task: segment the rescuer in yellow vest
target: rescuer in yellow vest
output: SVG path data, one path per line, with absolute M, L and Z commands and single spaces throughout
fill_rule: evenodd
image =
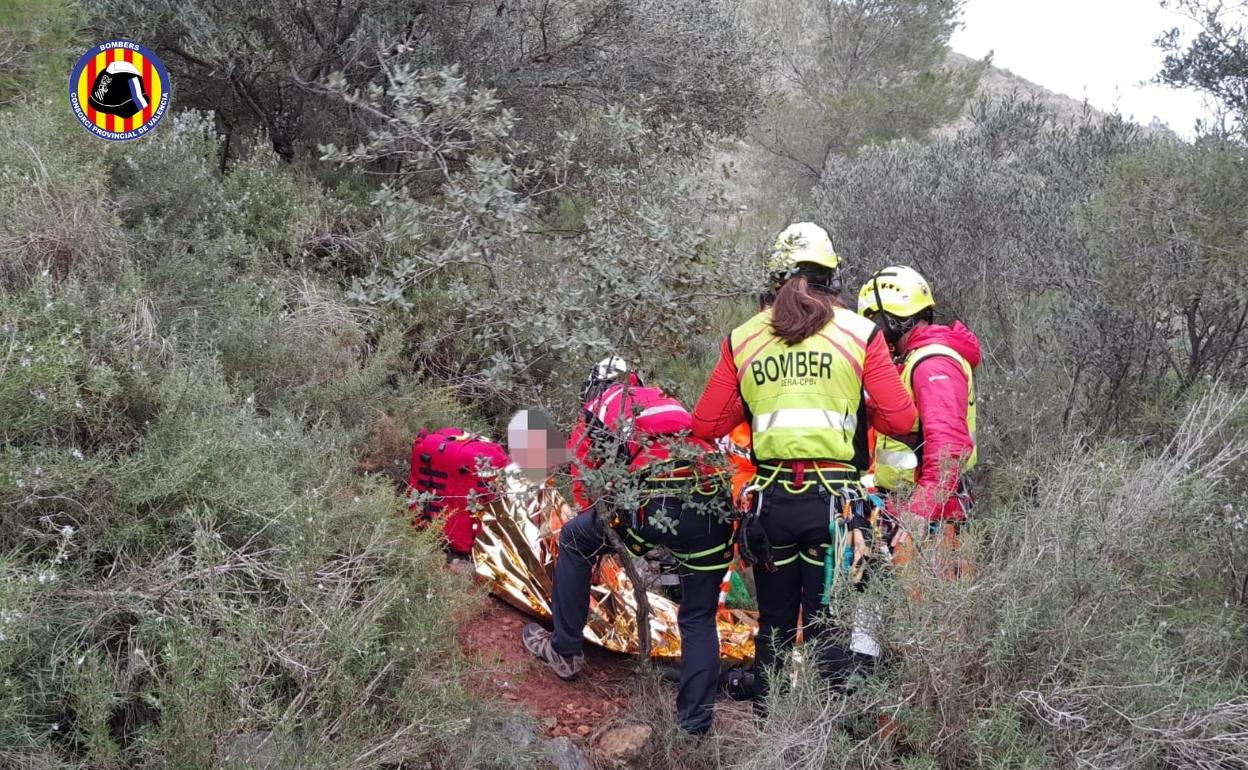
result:
M 903 434 L 912 430 L 916 415 L 879 328 L 842 305 L 838 257 L 826 232 L 813 223 L 798 223 L 781 232 L 768 261 L 768 289 L 775 294 L 774 303 L 734 329 L 721 346 L 721 356 L 693 413 L 693 435 L 708 440 L 719 439 L 743 421 L 750 423 L 757 472 L 751 484 L 752 512 L 741 525 L 743 557 L 753 564 L 759 607 L 759 630 L 756 642 L 756 704 L 766 697 L 768 671 L 796 641 L 800 618 L 804 641 L 825 640 L 820 647 L 820 670 L 835 682 L 879 650 L 854 650 L 847 629 L 834 629 L 824 621 L 829 582 L 862 573 L 847 561 L 864 557 L 863 532 L 870 529 L 869 510 L 860 478 L 868 465 L 867 423 L 881 432 Z
M 877 272 L 859 290 L 858 313 L 875 322 L 889 344 L 900 369 L 903 383 L 914 399 L 920 418 L 913 434 L 900 438 L 877 434 L 874 450 L 874 486 L 898 499 L 910 494 L 898 512 L 903 519 L 912 518 L 919 529 L 934 533 L 948 522 L 950 534 L 967 516 L 970 497 L 964 476 L 977 462 L 974 370 L 981 361 L 980 346 L 974 334 L 957 320 L 950 326 L 933 323 L 935 300 L 929 284 L 920 273 L 906 266 L 889 266 Z

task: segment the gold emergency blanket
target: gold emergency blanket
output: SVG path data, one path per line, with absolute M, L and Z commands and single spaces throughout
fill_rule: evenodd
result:
M 549 485 L 533 486 L 518 473 L 505 473 L 505 491 L 481 516 L 482 531 L 477 536 L 473 552 L 476 573 L 490 583 L 492 593 L 521 610 L 544 619 L 552 617 L 550 607 L 559 528 L 576 514 L 558 491 Z M 600 558 L 591 592 L 590 613 L 583 637 L 590 642 L 620 653 L 637 654 L 636 609 L 632 586 L 614 554 Z M 717 616 L 722 659 L 746 664 L 753 659 L 757 617 L 752 611 L 721 608 Z M 677 623 L 677 605 L 666 597 L 649 591 L 652 659 L 675 661 L 681 656 Z

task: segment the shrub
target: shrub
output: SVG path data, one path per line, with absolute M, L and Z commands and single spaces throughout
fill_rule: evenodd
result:
M 353 474 L 370 422 L 387 414 L 401 429 L 470 416 L 437 388 L 418 387 L 400 357 L 401 337 L 377 328 L 373 312 L 345 302 L 336 286 L 286 266 L 320 216 L 323 193 L 299 171 L 255 155 L 224 176 L 212 162 L 217 140 L 202 118 L 184 115 L 141 144 L 119 148 L 52 131 L 0 146 L 0 174 L 13 183 L 0 196 L 3 253 L 20 256 L 49 226 L 77 225 L 61 262 L 7 260 L 0 299 L 0 765 L 23 767 L 200 767 L 266 761 L 285 767 L 370 767 L 433 760 L 444 766 L 526 767 L 537 749 L 527 728 L 462 690 L 454 629 L 477 596 L 461 577 L 445 570 L 437 543 L 414 535 L 392 480 Z M 19 182 L 36 191 L 32 201 L 12 192 Z M 82 214 L 76 221 L 56 219 L 71 207 Z
M 418 5 L 392 0 L 379 3 L 354 0 L 333 6 L 311 7 L 288 0 L 198 2 L 91 0 L 85 4 L 97 29 L 146 40 L 168 65 L 178 85 L 182 105 L 216 113 L 226 138 L 221 157 L 223 166 L 238 150 L 233 142 L 261 129 L 282 158 L 308 157 L 319 144 L 332 142 L 348 146 L 364 141 L 373 125 L 370 115 L 333 98 L 323 87 L 334 72 L 352 89 L 384 89 L 388 61 L 398 56 L 417 69 L 459 65 L 474 87 L 494 88 L 507 106 L 524 117 L 524 134 L 544 144 L 552 143 L 586 111 L 614 101 L 655 100 L 662 115 L 733 133 L 744 129 L 742 117 L 753 114 L 758 100 L 760 64 L 738 0 L 642 0 L 629 3 L 604 0 L 505 5 L 486 0 Z
M 658 121 L 659 115 L 616 107 L 586 115 L 558 152 L 544 159 L 511 137 L 513 116 L 488 92 L 473 91 L 455 71 L 427 72 L 396 69 L 385 98 L 345 94 L 349 101 L 363 100 L 386 121 L 368 143 L 352 149 L 325 147 L 327 159 L 348 165 L 403 161 L 373 201 L 381 216 L 361 238 L 375 246 L 371 274 L 353 280 L 352 299 L 391 311 L 390 319 L 405 325 L 414 356 L 425 373 L 458 384 L 462 396 L 482 400 L 492 414 L 535 404 L 569 407 L 586 363 L 613 351 L 650 358 L 687 355 L 723 298 L 736 296 L 744 271 L 733 245 L 713 232 L 724 201 L 699 172 L 709 163 L 707 136 L 696 128 Z
M 809 669 L 797 666 L 796 685 L 777 695 L 767 721 L 743 726 L 732 721 L 724 741 L 729 766 L 745 768 L 894 766 L 913 767 L 1235 767 L 1248 761 L 1240 735 L 1248 719 L 1243 693 L 1248 677 L 1248 608 L 1231 576 L 1233 554 L 1243 547 L 1244 533 L 1227 523 L 1223 506 L 1243 507 L 1243 490 L 1233 483 L 1243 466 L 1246 443 L 1236 424 L 1248 406 L 1245 396 L 1222 391 L 1195 401 L 1170 447 L 1155 455 L 1109 440 L 1087 453 L 1073 444 L 1046 447 L 997 469 L 991 498 L 980 503 L 959 553 L 973 567 L 950 581 L 936 552 L 928 549 L 859 599 L 884 608 L 885 666 L 848 697 L 828 693 Z M 901 725 L 889 738 L 881 728 L 881 714 Z
M 98 154 L 89 152 L 88 137 L 69 134 L 75 128 L 63 120 L 52 120 L 50 103 L 44 102 L 24 113 L 14 126 L 14 135 L 24 138 L 0 143 L 0 209 L 6 212 L 5 222 L 0 223 L 0 283 L 13 284 L 27 277 L 44 273 L 62 280 L 76 264 L 84 263 L 103 271 L 125 248 L 125 238 L 113 214 L 111 197 L 100 173 L 102 162 Z

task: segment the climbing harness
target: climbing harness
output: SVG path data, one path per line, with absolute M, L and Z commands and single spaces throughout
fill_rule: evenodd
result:
M 857 484 L 860 472 L 843 464 L 811 461 L 791 461 L 780 463 L 759 463 L 754 486 L 760 489 L 765 489 L 778 482 L 788 493 L 797 495 L 805 492 L 818 483 L 831 494 L 848 484 Z

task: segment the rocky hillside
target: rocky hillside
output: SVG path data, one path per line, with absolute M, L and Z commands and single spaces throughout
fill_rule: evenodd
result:
M 718 160 L 724 172 L 726 195 L 739 214 L 734 222 L 744 230 L 761 234 L 775 230 L 782 222 L 807 215 L 802 212 L 809 202 L 809 177 L 795 175 L 765 147 L 759 137 L 752 136 L 726 142 Z M 968 100 L 961 116 L 934 131 L 934 136 L 952 135 L 969 125 L 972 106 L 982 97 L 997 100 L 1013 96 L 1025 100 L 1034 100 L 1072 123 L 1088 112 L 1094 115 L 1103 114 L 1084 102 L 1067 95 L 1055 92 L 1005 69 L 989 66 L 982 74 L 975 95 Z M 959 69 L 975 65 L 979 60 L 951 51 L 948 55 L 949 66 Z
M 981 76 L 977 96 L 997 99 L 1016 95 L 1022 98 L 1033 99 L 1064 118 L 1077 121 L 1089 109 L 1093 114 L 1102 114 L 1085 102 L 1067 95 L 1052 91 L 1007 69 L 989 66 Z M 977 60 L 956 52 L 949 52 L 948 61 L 951 67 L 965 67 L 973 65 Z M 966 125 L 965 113 L 962 118 L 949 125 L 946 130 L 956 130 Z

